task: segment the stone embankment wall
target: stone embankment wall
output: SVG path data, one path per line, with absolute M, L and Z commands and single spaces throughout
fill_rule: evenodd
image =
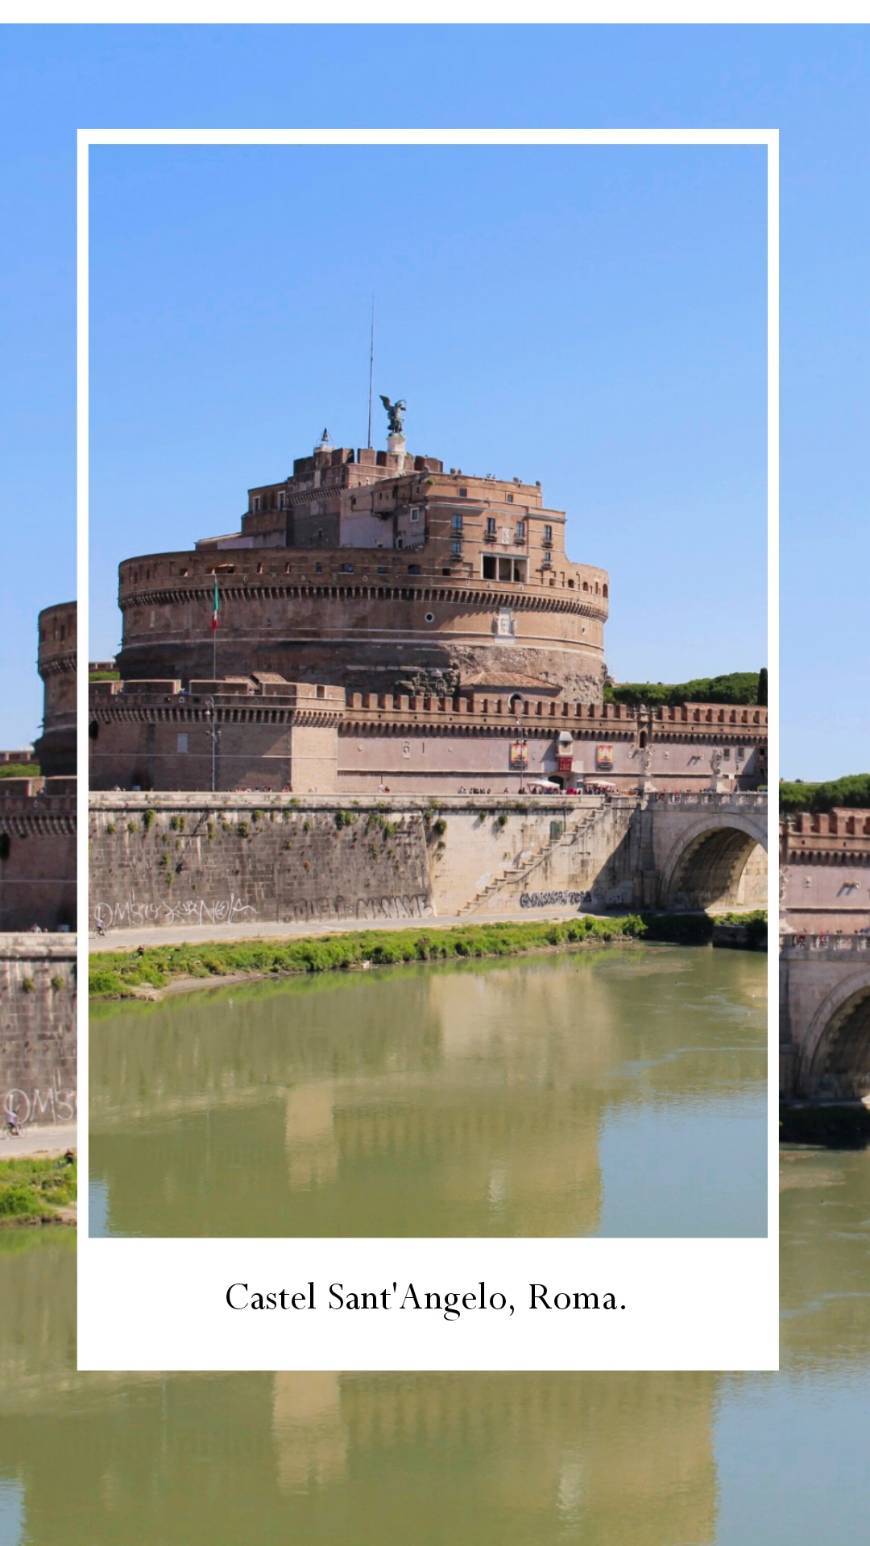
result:
M 369 918 L 418 917 L 433 910 L 423 815 L 420 810 L 342 809 L 338 802 L 317 805 L 240 796 L 118 794 L 91 797 L 90 919 L 109 928 L 125 928 L 359 917 Z
M 629 904 L 638 856 L 629 837 L 633 802 L 543 800 L 524 806 L 487 799 L 446 801 L 436 805 L 420 800 L 299 800 L 259 795 L 117 794 L 92 795 L 90 893 L 92 922 L 115 928 L 315 919 L 451 916 L 466 910 L 492 915 L 527 905 L 531 917 L 539 905 L 579 906 L 594 899 L 597 905 Z
M 75 938 L 69 935 L 0 934 L 0 1111 L 14 1113 L 21 1123 L 64 1123 L 76 1118 L 76 987 Z
M 571 910 L 670 905 L 667 876 L 682 872 L 681 854 L 688 855 L 696 906 L 704 907 L 703 881 L 710 874 L 709 902 L 754 905 L 755 897 L 739 895 L 740 869 L 765 834 L 764 797 L 750 795 L 639 799 L 602 797 L 511 799 L 449 797 L 438 802 L 392 796 L 388 800 L 290 797 L 271 794 L 117 793 L 91 794 L 91 921 L 113 929 L 223 923 L 498 914 L 563 906 Z M 723 860 L 717 846 L 723 833 L 731 847 Z M 705 858 L 709 839 L 715 840 L 710 861 Z

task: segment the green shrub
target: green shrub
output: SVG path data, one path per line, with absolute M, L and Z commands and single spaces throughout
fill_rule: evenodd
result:
M 686 702 L 754 705 L 759 702 L 759 672 L 733 672 L 713 677 L 703 677 L 676 684 L 645 682 L 607 683 L 604 690 L 604 701 L 619 703 L 635 707 L 641 704 L 651 707 L 663 705 L 676 706 Z
M 144 812 L 142 817 L 143 827 L 146 833 L 149 831 L 155 820 L 155 813 L 153 809 L 147 808 Z

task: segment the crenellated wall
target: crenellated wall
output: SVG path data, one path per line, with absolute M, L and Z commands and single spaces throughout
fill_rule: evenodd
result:
M 37 935 L 29 934 L 0 934 L 0 1113 L 11 1112 L 23 1123 L 60 1123 L 74 1121 L 76 1104 L 75 938 L 68 935 Z
M 799 813 L 782 822 L 780 841 L 781 901 L 784 926 L 798 933 L 853 934 L 870 930 L 870 810 L 842 807 L 827 812 Z
M 341 687 L 287 682 L 270 672 L 245 678 L 192 682 L 186 692 L 178 679 L 95 683 L 91 690 L 91 784 L 93 788 L 211 789 L 234 789 L 260 789 L 308 794 L 518 794 L 534 778 L 559 779 L 567 786 L 583 779 L 606 781 L 623 793 L 650 786 L 663 791 L 757 787 L 766 777 L 766 708 L 695 705 L 640 711 L 613 704 L 584 704 L 541 695 L 467 693 L 450 696 L 352 693 L 346 698 Z

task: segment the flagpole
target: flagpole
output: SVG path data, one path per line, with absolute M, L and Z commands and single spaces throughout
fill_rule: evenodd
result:
M 372 445 L 371 434 L 372 399 L 373 373 L 374 325 L 374 294 L 372 294 L 371 306 L 370 337 L 369 377 L 368 390 L 368 415 L 367 438 L 367 446 L 370 450 Z

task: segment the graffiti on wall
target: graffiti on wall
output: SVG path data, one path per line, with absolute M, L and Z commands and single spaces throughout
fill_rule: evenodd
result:
M 31 1123 L 69 1123 L 76 1119 L 76 1090 L 51 1087 L 46 1090 L 35 1089 L 28 1091 L 18 1088 L 7 1089 L 4 1095 L 2 1108 L 4 1121 L 22 1127 Z
M 231 924 L 243 919 L 254 921 L 257 915 L 255 908 L 230 892 L 226 897 L 210 902 L 199 897 L 175 902 L 165 899 L 158 901 L 139 901 L 134 896 L 118 902 L 96 902 L 92 910 L 96 928 L 113 929 L 142 926 L 167 927 L 175 925 L 201 926 L 207 924 Z
M 297 898 L 282 908 L 282 917 L 289 921 L 303 921 L 330 918 L 356 917 L 361 918 L 410 918 L 419 917 L 432 912 L 431 899 L 424 893 L 409 895 L 391 895 L 355 899 L 340 896 L 310 899 Z

